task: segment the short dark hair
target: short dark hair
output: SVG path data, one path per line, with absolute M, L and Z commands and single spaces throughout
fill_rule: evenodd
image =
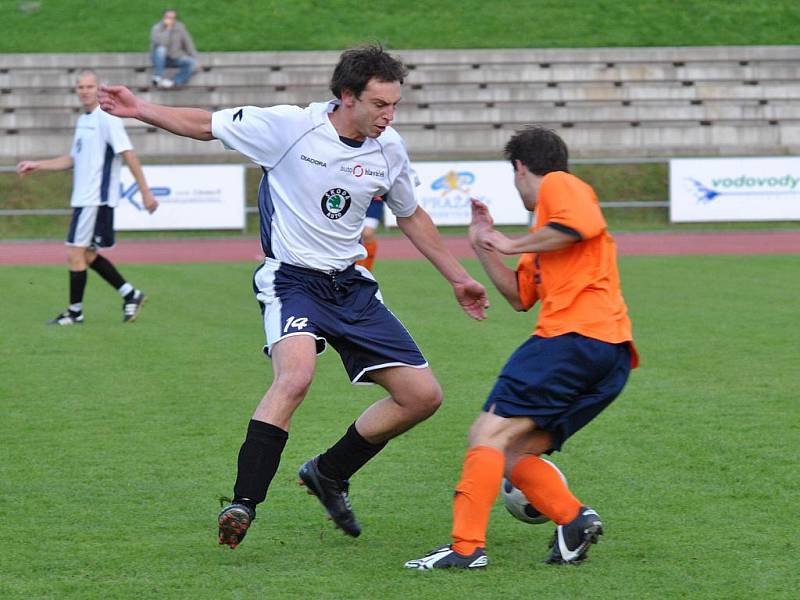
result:
M 330 88 L 336 98 L 341 99 L 343 90 L 347 89 L 358 98 L 366 87 L 369 81 L 374 78 L 383 82 L 392 82 L 397 81 L 402 84 L 409 71 L 400 60 L 387 53 L 381 45 L 366 45 L 347 50 L 343 52 L 331 78 Z
M 520 131 L 510 138 L 504 149 L 504 155 L 516 169 L 515 161 L 520 160 L 533 174 L 541 176 L 554 171 L 563 171 L 568 172 L 568 150 L 566 144 L 556 132 L 541 126 L 531 125 Z

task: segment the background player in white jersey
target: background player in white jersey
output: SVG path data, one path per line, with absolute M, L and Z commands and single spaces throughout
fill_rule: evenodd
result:
M 233 502 L 219 514 L 219 543 L 235 548 L 244 537 L 278 467 L 293 413 L 303 400 L 312 381 L 317 356 L 329 343 L 337 350 L 353 383 L 375 382 L 387 390 L 390 396 L 368 407 L 330 449 L 302 465 L 299 476 L 311 492 L 318 497 L 338 527 L 355 538 L 361 530 L 348 501 L 349 478 L 392 439 L 433 414 L 441 403 L 442 390 L 409 333 L 382 303 L 377 284 L 366 270 L 353 264 L 367 254 L 358 242 L 368 206 L 374 196 L 384 196 L 386 205 L 396 216 L 400 228 L 451 284 L 459 304 L 472 318 L 481 319 L 488 304 L 484 287 L 472 278 L 446 249 L 428 214 L 417 204 L 414 189 L 416 182 L 402 139 L 391 126 L 407 72 L 404 65 L 379 47 L 368 46 L 343 52 L 330 83 L 335 99 L 301 108 L 293 106 L 243 107 L 211 113 L 198 109 L 164 107 L 143 101 L 121 86 L 101 87 L 101 107 L 115 115 L 134 117 L 177 134 L 203 140 L 219 139 L 262 167 L 264 173 L 259 192 L 262 246 L 267 258 L 254 275 L 254 287 L 262 309 L 267 342 L 265 349 L 271 356 L 275 379 L 255 411 L 239 455 Z
M 67 237 L 70 299 L 68 308 L 48 323 L 59 325 L 81 324 L 84 320 L 82 309 L 84 292 L 87 279 L 87 266 L 91 268 L 118 291 L 123 298 L 123 322 L 134 322 L 145 299 L 145 295 L 124 279 L 112 263 L 97 252 L 98 248 L 114 246 L 113 214 L 120 197 L 120 155 L 124 157 L 139 187 L 145 209 L 152 213 L 158 206 L 147 185 L 139 160 L 132 147 L 121 120 L 102 111 L 97 100 L 98 84 L 97 76 L 92 70 L 82 70 L 78 77 L 76 91 L 85 112 L 78 118 L 71 153 L 40 161 L 22 161 L 17 166 L 17 172 L 22 176 L 41 170 L 66 170 L 74 168 L 71 202 L 73 216 Z

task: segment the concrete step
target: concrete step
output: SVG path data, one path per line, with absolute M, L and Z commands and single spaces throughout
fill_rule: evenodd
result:
M 763 121 L 741 121 L 733 123 L 713 123 L 699 127 L 696 122 L 644 123 L 637 127 L 611 123 L 576 124 L 570 128 L 557 128 L 570 145 L 572 156 L 646 156 L 742 154 L 744 148 L 747 154 L 797 154 L 800 150 L 800 124 L 796 121 L 767 126 Z M 432 129 L 421 126 L 404 126 L 398 129 L 406 140 L 412 158 L 468 156 L 498 157 L 508 137 L 519 128 L 514 124 L 469 126 L 460 124 L 438 126 Z M 215 160 L 229 160 L 236 154 L 224 151 L 220 141 L 200 142 L 161 132 L 149 132 L 145 129 L 131 128 L 129 134 L 136 150 L 142 157 L 211 157 Z M 71 136 L 57 131 L 43 129 L 30 131 L 25 135 L 0 135 L 0 163 L 13 164 L 20 159 L 51 156 L 69 151 Z
M 742 105 L 734 104 L 671 105 L 599 106 L 590 105 L 561 107 L 522 106 L 509 106 L 486 108 L 461 108 L 441 107 L 398 111 L 395 126 L 401 128 L 406 124 L 424 124 L 432 127 L 454 124 L 474 125 L 487 124 L 498 125 L 540 123 L 558 123 L 571 126 L 580 123 L 616 123 L 637 126 L 644 123 L 681 121 L 698 123 L 729 121 L 800 121 L 800 100 L 793 102 Z
M 800 120 L 800 98 L 795 101 L 784 101 L 765 104 L 754 103 L 748 104 L 657 105 L 582 105 L 563 107 L 535 105 L 510 105 L 487 107 L 452 107 L 420 108 L 410 105 L 398 112 L 395 124 L 399 129 L 409 125 L 433 128 L 446 125 L 460 125 L 471 126 L 490 125 L 494 126 L 536 123 L 558 124 L 563 127 L 584 123 L 614 123 L 637 126 L 651 122 L 671 122 L 680 121 L 698 124 L 727 121 L 750 121 L 779 122 Z M 78 115 L 70 112 L 54 112 L 44 111 L 39 113 L 29 112 L 0 113 L 0 131 L 16 130 L 21 134 L 42 129 L 62 132 L 65 136 L 71 132 Z M 125 119 L 126 126 L 130 129 L 154 129 L 148 125 L 137 120 Z
M 745 148 L 748 155 L 769 155 L 797 154 L 800 150 L 800 127 L 796 124 L 767 127 L 760 123 L 740 123 L 733 125 L 713 124 L 707 127 L 672 125 L 644 125 L 640 127 L 577 127 L 558 130 L 570 147 L 570 154 L 573 158 L 590 157 L 597 158 L 699 156 L 741 156 Z M 458 128 L 442 128 L 404 131 L 404 137 L 414 160 L 434 160 L 442 156 L 464 158 L 500 158 L 505 144 L 517 128 L 505 127 L 470 131 Z
M 741 155 L 745 148 L 748 155 L 800 154 L 800 123 L 794 122 L 767 126 L 761 121 L 713 124 L 701 127 L 694 123 L 643 124 L 638 127 L 622 127 L 605 124 L 594 124 L 557 129 L 570 146 L 573 157 L 687 156 Z M 504 144 L 517 128 L 513 125 L 482 126 L 449 125 L 432 129 L 408 126 L 401 129 L 413 160 L 447 157 L 499 158 Z M 215 161 L 230 161 L 236 158 L 236 153 L 224 150 L 220 141 L 201 142 L 163 133 L 149 133 L 145 130 L 131 128 L 129 132 L 137 153 L 146 160 L 150 157 L 176 157 Z M 51 156 L 69 151 L 70 136 L 40 129 L 37 134 L 0 136 L 0 164 L 13 164 L 22 159 Z
M 666 84 L 658 82 L 617 85 L 610 83 L 579 84 L 569 83 L 554 86 L 520 83 L 482 87 L 472 84 L 404 89 L 400 111 L 410 105 L 520 103 L 552 104 L 556 103 L 663 102 L 722 101 L 729 100 L 770 101 L 800 97 L 800 80 L 791 82 L 771 82 L 758 85 L 751 85 L 733 82 L 701 83 L 693 85 Z M 292 104 L 305 105 L 312 101 L 328 99 L 332 96 L 325 85 L 276 91 L 257 87 L 207 89 L 194 87 L 181 90 L 160 91 L 149 88 L 136 94 L 149 101 L 174 106 L 189 106 L 215 108 L 249 105 L 264 106 L 279 104 Z M 79 104 L 73 90 L 50 92 L 32 90 L 18 91 L 0 94 L 0 110 L 74 108 Z
M 800 70 L 796 64 L 765 62 L 745 65 L 700 63 L 681 66 L 667 64 L 616 64 L 612 66 L 600 65 L 561 64 L 544 67 L 539 65 L 493 66 L 477 68 L 443 67 L 413 70 L 405 83 L 410 86 L 442 86 L 472 84 L 504 85 L 522 82 L 554 84 L 573 82 L 585 83 L 606 82 L 621 84 L 637 82 L 677 82 L 688 85 L 700 82 L 726 82 L 797 81 L 800 77 Z M 232 88 L 246 86 L 283 87 L 328 86 L 331 74 L 329 67 L 320 67 L 274 71 L 259 67 L 247 68 L 242 67 L 198 72 L 191 80 L 192 87 L 219 87 Z M 10 71 L 0 74 L 0 89 L 11 90 L 31 88 L 55 90 L 68 90 L 74 87 L 77 75 L 47 71 L 39 73 Z M 150 74 L 144 71 L 140 72 L 115 70 L 98 72 L 102 79 L 110 83 L 139 87 L 150 85 Z
M 784 61 L 797 64 L 800 59 L 800 47 L 793 45 L 770 46 L 638 47 L 567 49 L 443 49 L 390 50 L 412 66 L 421 67 L 429 65 L 494 65 L 584 63 L 627 63 L 631 62 L 650 63 L 664 63 L 702 61 L 734 61 L 741 62 L 764 61 Z M 67 68 L 151 68 L 149 53 L 122 53 L 0 54 L 0 70 L 20 68 L 40 69 Z M 201 64 L 209 67 L 254 66 L 265 68 L 276 68 L 304 66 L 333 67 L 341 54 L 337 51 L 305 51 L 301 52 L 201 52 L 198 57 Z

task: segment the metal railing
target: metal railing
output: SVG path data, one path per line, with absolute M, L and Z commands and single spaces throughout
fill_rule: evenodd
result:
M 582 159 L 571 159 L 570 164 L 643 164 L 664 163 L 668 162 L 669 158 L 600 158 L 594 159 L 584 158 Z M 72 210 L 68 208 L 58 209 L 52 208 L 30 209 L 8 209 L 0 207 L 0 217 L 25 216 L 67 216 L 72 214 Z M 660 208 L 669 207 L 669 200 L 659 201 L 623 200 L 600 201 L 600 206 L 604 208 Z M 6 173 L 15 172 L 15 166 L 0 165 L 0 173 Z M 258 208 L 254 206 L 245 206 L 245 214 L 253 214 L 258 212 Z M 254 164 L 248 163 L 246 168 L 261 168 Z

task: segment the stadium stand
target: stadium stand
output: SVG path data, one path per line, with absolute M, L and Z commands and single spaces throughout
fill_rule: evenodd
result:
M 557 129 L 577 155 L 591 158 L 784 154 L 798 154 L 800 141 L 800 47 L 788 46 L 468 50 L 397 50 L 411 70 L 396 123 L 415 158 L 494 158 L 511 133 L 526 123 L 541 123 Z M 12 164 L 21 157 L 48 155 L 65 145 L 78 109 L 72 89 L 77 71 L 87 66 L 96 69 L 104 80 L 126 84 L 144 97 L 162 103 L 213 109 L 241 105 L 303 104 L 328 97 L 327 82 L 339 52 L 234 52 L 200 54 L 202 68 L 185 89 L 170 91 L 155 90 L 150 86 L 147 54 L 0 54 L 0 163 Z M 138 122 L 127 123 L 137 151 L 147 157 L 187 155 L 198 160 L 221 160 L 221 144 L 206 144 L 170 136 Z

